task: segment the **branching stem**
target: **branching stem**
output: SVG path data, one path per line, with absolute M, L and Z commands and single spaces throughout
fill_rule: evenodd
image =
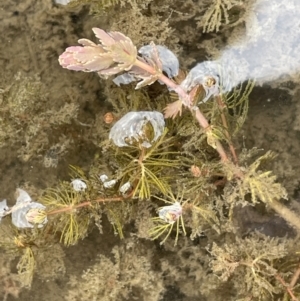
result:
M 276 274 L 275 277 L 285 288 L 293 301 L 299 301 L 299 300 L 294 294 L 291 287 L 289 286 L 279 274 Z
M 53 210 L 48 212 L 47 211 L 47 216 L 52 215 L 63 213 L 71 211 L 84 207 L 92 206 L 92 203 L 96 203 L 95 202 L 99 203 L 112 202 L 123 201 L 129 198 L 131 198 L 133 193 L 129 193 L 131 194 L 124 196 L 120 196 L 103 198 L 99 198 L 92 201 L 85 201 L 81 203 L 76 205 L 66 206 L 62 208 Z
M 124 201 L 133 197 L 135 192 L 136 185 L 138 181 L 136 178 L 134 187 L 129 194 L 119 196 L 102 198 L 98 198 L 92 201 L 86 201 L 79 203 L 81 204 L 66 206 L 64 207 L 59 209 L 55 209 L 51 211 L 47 212 L 47 216 L 52 215 L 58 214 L 66 212 L 69 212 L 80 208 L 92 206 L 92 203 L 100 203 L 113 202 L 117 202 Z M 146 152 L 144 147 L 141 147 L 141 150 L 138 161 L 141 166 L 143 164 L 142 163 L 145 158 Z
M 238 162 L 238 160 L 233 143 L 232 144 L 231 138 L 229 134 L 228 128 L 228 124 L 223 111 L 226 106 L 225 105 L 220 95 L 219 95 L 215 98 L 217 98 L 217 102 L 219 107 L 221 111 L 221 117 L 223 125 L 225 129 L 225 134 L 227 138 L 229 145 L 231 153 L 233 157 L 234 163 L 237 164 Z
M 170 88 L 176 92 L 182 100 L 184 104 L 191 112 L 193 114 L 200 125 L 204 130 L 209 131 L 209 124 L 207 120 L 203 114 L 198 107 L 194 107 L 192 103 L 193 101 L 190 96 L 181 86 L 177 84 L 162 73 L 158 73 L 158 71 L 153 67 L 142 61 L 137 59 L 134 65 L 148 72 L 153 75 L 157 75 L 158 79 L 165 84 Z M 222 145 L 219 141 L 216 141 L 216 149 L 219 154 L 221 158 L 222 162 L 228 162 L 229 160 L 225 151 Z

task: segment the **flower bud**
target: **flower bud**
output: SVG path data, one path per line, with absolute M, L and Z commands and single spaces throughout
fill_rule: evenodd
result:
M 172 224 L 176 221 L 178 220 L 178 219 L 182 214 L 182 207 L 179 202 L 175 202 L 175 203 L 169 206 L 165 206 L 159 209 L 158 214 L 159 212 L 159 218 L 160 218 L 166 222 Z
M 85 191 L 87 187 L 86 183 L 80 179 L 75 179 L 71 181 L 71 185 L 72 185 L 74 190 L 78 192 L 83 191 Z

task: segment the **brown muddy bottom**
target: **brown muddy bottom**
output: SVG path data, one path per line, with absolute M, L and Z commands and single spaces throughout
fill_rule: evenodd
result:
M 11 206 L 14 202 L 14 193 L 17 187 L 27 187 L 33 196 L 60 180 L 68 179 L 69 164 L 86 168 L 98 153 L 97 136 L 91 127 L 97 123 L 107 111 L 108 105 L 102 95 L 103 83 L 95 74 L 70 72 L 61 68 L 58 63 L 58 57 L 68 45 L 75 45 L 79 37 L 91 38 L 91 28 L 104 26 L 108 22 L 105 18 L 97 19 L 89 15 L 87 8 L 75 9 L 54 5 L 51 0 L 23 0 L 12 3 L 0 4 L 1 37 L 0 52 L 1 71 L 0 80 L 0 114 L 1 118 L 0 138 L 0 200 L 7 199 Z M 114 247 L 127 248 L 134 254 L 148 258 L 149 270 L 164 282 L 153 285 L 153 290 L 160 289 L 160 284 L 165 286 L 163 301 L 183 301 L 206 300 L 199 291 L 199 283 L 210 277 L 202 265 L 201 258 L 206 255 L 204 249 L 206 245 L 205 237 L 199 238 L 192 242 L 182 238 L 177 247 L 173 247 L 172 242 L 163 247 L 157 242 L 138 240 L 130 235 L 130 226 L 125 233 L 126 238 L 123 242 L 117 237 L 108 222 L 104 221 L 103 226 L 104 234 L 99 234 L 99 229 L 94 229 L 89 236 L 74 246 L 57 251 L 60 255 L 53 262 L 41 267 L 41 272 L 35 274 L 31 288 L 19 290 L 10 276 L 16 273 L 15 261 L 11 261 L 8 267 L 0 270 L 0 279 L 5 279 L 6 286 L 0 289 L 0 294 L 4 296 L 9 292 L 6 300 L 41 301 L 63 301 L 70 291 L 70 278 L 75 277 L 79 279 L 84 271 L 93 267 L 99 253 L 113 259 L 111 251 Z M 250 97 L 250 106 L 248 118 L 237 143 L 241 147 L 251 148 L 255 146 L 264 150 L 273 150 L 279 155 L 272 165 L 279 179 L 287 189 L 291 197 L 299 198 L 300 166 L 299 155 L 300 151 L 299 82 L 285 82 L 271 87 L 267 85 L 255 88 Z M 242 233 L 257 230 L 271 236 L 284 236 L 293 232 L 282 220 L 266 215 L 262 216 L 248 209 L 243 213 L 245 217 L 237 221 Z M 27 95 L 25 104 L 18 103 L 18 96 L 23 94 L 29 78 L 34 84 L 33 96 Z M 139 291 L 134 291 L 128 300 L 154 300 L 152 296 L 141 296 Z M 156 269 L 160 260 L 172 262 L 173 270 L 166 268 L 164 272 Z M 11 103 L 7 107 L 1 96 L 11 88 Z M 146 273 L 147 269 L 134 271 L 139 279 L 139 273 Z M 2 263 L 6 262 L 6 254 L 2 253 L 0 259 Z M 139 245 L 139 254 L 131 245 Z M 188 53 L 197 53 L 191 46 Z M 186 41 L 188 37 L 182 37 L 182 44 Z M 198 53 L 198 57 L 204 56 Z

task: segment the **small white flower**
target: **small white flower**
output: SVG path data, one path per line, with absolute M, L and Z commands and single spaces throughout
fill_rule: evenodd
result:
M 104 182 L 103 186 L 106 188 L 111 188 L 115 185 L 117 181 L 114 179 L 109 181 Z
M 28 213 L 31 212 L 36 212 L 35 217 L 38 211 L 40 213 L 42 212 L 47 208 L 43 205 L 37 202 L 32 202 L 32 200 L 28 193 L 25 190 L 21 189 L 17 189 L 16 194 L 17 201 L 15 206 L 13 206 L 11 210 L 12 212 L 12 222 L 16 227 L 21 228 L 32 228 L 34 227 L 34 223 L 33 219 L 29 218 L 28 220 L 28 218 L 31 214 Z M 45 217 L 42 221 L 38 223 L 38 228 L 43 227 L 43 225 L 47 223 L 47 217 Z
M 3 216 L 4 217 L 5 216 L 7 211 L 9 208 L 7 205 L 7 201 L 5 200 L 4 200 L 0 202 L 0 222 Z
M 71 0 L 55 0 L 55 3 L 63 5 L 67 5 Z
M 75 179 L 71 181 L 71 183 L 73 187 L 74 190 L 78 192 L 83 191 L 85 191 L 87 187 L 86 183 L 83 181 L 79 179 Z
M 108 180 L 108 176 L 105 174 L 104 174 L 99 177 L 102 183 L 106 182 Z
M 103 184 L 104 188 L 112 188 L 116 183 L 118 181 L 114 179 L 109 181 L 107 180 L 109 179 L 107 175 L 105 174 L 104 174 L 99 177 L 101 181 Z
M 119 190 L 122 194 L 125 194 L 131 187 L 131 186 L 130 182 L 127 182 L 121 186 Z
M 169 206 L 165 206 L 159 209 L 158 214 L 159 212 L 159 218 L 170 224 L 173 224 L 176 220 L 177 222 L 178 218 L 182 215 L 182 207 L 180 203 L 179 202 L 175 202 L 175 203 Z

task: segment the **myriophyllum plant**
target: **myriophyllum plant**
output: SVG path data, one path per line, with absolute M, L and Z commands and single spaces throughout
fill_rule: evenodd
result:
M 136 60 L 137 50 L 130 39 L 118 32 L 112 32 L 108 34 L 104 31 L 98 28 L 94 28 L 93 30 L 97 38 L 100 40 L 101 44 L 97 44 L 87 39 L 81 39 L 77 41 L 84 46 L 76 46 L 68 47 L 64 53 L 59 58 L 60 64 L 65 68 L 77 71 L 94 72 L 98 72 L 99 75 L 104 75 L 106 76 L 116 74 L 122 71 L 127 71 L 131 69 Z
M 107 32 L 98 28 L 92 29 L 101 44 L 97 44 L 87 39 L 80 39 L 79 42 L 82 46 L 69 47 L 59 58 L 59 62 L 63 67 L 71 70 L 89 72 L 97 72 L 100 76 L 107 77 L 115 75 L 114 82 L 118 85 L 137 81 L 137 89 L 158 81 L 166 85 L 170 91 L 175 91 L 178 95 L 178 100 L 167 105 L 164 111 L 164 118 L 174 118 L 181 114 L 183 107 L 189 109 L 199 124 L 204 129 L 207 139 L 207 143 L 216 150 L 219 154 L 227 179 L 235 182 L 236 195 L 244 199 L 245 194 L 251 193 L 253 203 L 258 198 L 267 204 L 291 224 L 300 230 L 300 223 L 297 215 L 277 200 L 286 197 L 286 191 L 275 181 L 275 177 L 268 172 L 260 175 L 258 168 L 260 164 L 259 159 L 248 167 L 240 167 L 237 156 L 228 131 L 228 124 L 223 110 L 226 106 L 220 94 L 231 90 L 234 86 L 231 79 L 234 74 L 219 72 L 223 69 L 213 62 L 206 62 L 199 64 L 191 70 L 185 79 L 179 85 L 173 78 L 178 73 L 179 65 L 177 58 L 172 52 L 163 46 L 156 46 L 153 42 L 148 45 L 142 47 L 138 50 L 129 38 L 118 32 Z M 157 124 L 153 123 L 153 116 L 149 116 L 149 112 L 141 112 L 137 114 L 133 113 L 124 116 L 111 132 L 110 137 L 116 145 L 122 146 L 138 142 L 144 142 L 143 147 L 151 147 L 157 136 L 149 137 L 144 136 L 144 127 L 151 125 L 154 134 L 160 134 L 160 118 L 154 120 Z M 210 125 L 198 106 L 197 91 L 202 89 L 205 93 L 204 102 L 213 95 L 221 115 L 223 129 L 233 160 L 229 159 L 220 141 L 220 137 L 213 131 L 215 124 Z M 167 217 L 173 216 L 175 220 L 181 214 L 167 211 Z M 126 132 L 128 127 L 130 131 Z
M 168 49 L 160 45 L 156 46 L 154 43 L 141 47 L 139 51 L 129 38 L 119 32 L 110 32 L 108 33 L 101 29 L 93 27 L 93 31 L 101 44 L 97 44 L 87 39 L 79 39 L 78 42 L 83 46 L 74 46 L 68 47 L 64 53 L 59 58 L 59 62 L 61 66 L 70 70 L 89 72 L 96 72 L 101 76 L 107 77 L 113 75 L 126 71 L 130 78 L 143 81 L 138 83 L 136 89 L 151 84 L 158 80 L 164 83 L 171 89 L 178 93 L 182 99 L 184 105 L 191 106 L 192 104 L 190 97 L 182 87 L 168 78 L 173 77 L 178 74 L 179 64 L 175 55 Z M 205 78 L 203 83 L 207 93 L 210 87 L 205 85 Z M 124 82 L 117 80 L 117 84 Z M 163 70 L 168 76 L 163 75 Z M 216 90 L 214 85 L 214 91 Z
M 174 118 L 181 113 L 183 106 L 188 108 L 195 116 L 200 125 L 209 132 L 209 123 L 194 102 L 195 87 L 179 85 L 169 77 L 172 77 L 178 73 L 179 65 L 177 58 L 169 49 L 159 45 L 152 44 L 142 47 L 138 52 L 131 39 L 118 32 L 107 32 L 98 28 L 93 28 L 93 31 L 101 44 L 97 44 L 87 39 L 80 39 L 78 42 L 83 46 L 76 46 L 68 47 L 64 53 L 59 58 L 59 62 L 61 66 L 70 70 L 89 72 L 96 72 L 101 76 L 107 77 L 121 73 L 115 80 L 116 84 L 128 83 L 134 81 L 139 81 L 136 87 L 137 89 L 153 83 L 158 80 L 160 82 L 166 84 L 169 89 L 174 91 L 179 95 L 179 100 L 168 105 L 165 109 L 164 114 L 166 118 L 170 117 Z M 201 85 L 206 93 L 205 101 L 209 96 L 219 94 L 218 85 L 219 81 L 209 76 L 203 76 L 201 82 L 197 79 L 197 86 Z M 211 144 L 218 152 L 223 161 L 228 161 L 227 157 L 223 148 L 219 141 L 215 141 Z

